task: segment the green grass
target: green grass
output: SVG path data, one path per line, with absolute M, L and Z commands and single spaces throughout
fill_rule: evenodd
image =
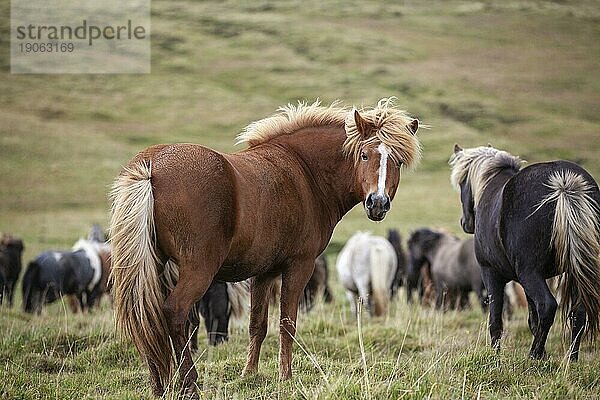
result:
M 381 234 L 393 226 L 405 235 L 418 226 L 441 226 L 460 234 L 458 194 L 450 188 L 447 161 L 455 141 L 466 147 L 491 143 L 533 162 L 562 158 L 578 161 L 596 177 L 600 176 L 600 76 L 597 70 L 600 53 L 600 12 L 595 1 L 406 1 L 401 3 L 290 1 L 276 3 L 157 1 L 152 4 L 152 73 L 147 75 L 9 75 L 7 2 L 0 3 L 0 139 L 0 229 L 22 237 L 26 244 L 25 263 L 46 248 L 68 248 L 95 223 L 108 224 L 107 189 L 122 164 L 144 147 L 159 142 L 198 142 L 223 151 L 235 151 L 234 136 L 249 122 L 272 114 L 279 105 L 298 100 L 342 100 L 349 105 L 373 105 L 379 98 L 394 95 L 410 113 L 432 127 L 419 133 L 424 146 L 424 159 L 417 172 L 404 175 L 390 214 L 383 223 L 370 223 L 358 206 L 336 227 L 328 260 L 333 266 L 335 249 L 359 228 Z M 539 363 L 525 358 L 531 339 L 523 312 L 508 324 L 505 347 L 498 356 L 489 350 L 484 316 L 478 311 L 442 314 L 407 306 L 401 296 L 387 319 L 362 321 L 363 353 L 359 345 L 358 329 L 336 279 L 332 277 L 337 301 L 301 318 L 294 362 L 295 377 L 286 383 L 277 381 L 277 322 L 271 318 L 270 332 L 264 344 L 259 375 L 241 379 L 247 336 L 242 328 L 235 329 L 228 345 L 203 351 L 197 358 L 205 398 L 476 398 L 596 398 L 600 391 L 598 350 L 586 344 L 581 363 L 566 366 L 558 321 L 549 338 L 550 359 Z M 0 398 L 137 398 L 148 395 L 147 372 L 129 343 L 115 337 L 109 305 L 92 315 L 73 316 L 57 303 L 38 319 L 16 310 L 1 309 Z

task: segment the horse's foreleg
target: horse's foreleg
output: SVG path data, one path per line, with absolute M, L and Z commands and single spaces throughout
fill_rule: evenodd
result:
M 10 307 L 14 306 L 13 305 L 13 298 L 15 290 L 16 284 L 16 280 L 13 280 L 9 286 L 8 300 L 9 306 Z
M 585 307 L 583 304 L 579 304 L 578 306 L 572 309 L 569 316 L 571 325 L 571 330 L 572 338 L 571 336 L 570 359 L 572 361 L 578 361 L 579 350 L 581 341 L 583 335 L 587 317 Z
M 496 274 L 488 267 L 482 266 L 482 277 L 488 292 L 489 312 L 489 330 L 491 338 L 491 346 L 497 350 L 500 350 L 500 341 L 503 331 L 503 322 L 502 318 L 504 298 L 504 291 L 507 281 L 506 279 Z
M 79 300 L 77 296 L 75 295 L 67 295 L 67 300 L 69 307 L 73 314 L 77 314 L 79 312 L 80 306 Z
M 275 278 L 271 276 L 260 275 L 255 277 L 251 281 L 250 291 L 251 299 L 251 304 L 249 328 L 249 334 L 250 338 L 246 365 L 241 376 L 247 376 L 257 371 L 261 346 L 266 336 L 268 321 L 269 298 Z
M 435 283 L 436 296 L 435 307 L 436 310 L 440 310 L 440 309 L 444 308 L 445 299 L 447 292 L 443 283 L 441 280 L 437 280 Z
M 527 273 L 522 274 L 519 278 L 527 296 L 530 310 L 530 328 L 535 336 L 529 354 L 531 358 L 538 359 L 545 357 L 545 344 L 549 330 L 553 323 L 557 307 L 557 303 L 550 291 L 543 276 L 533 273 L 530 268 Z
M 82 291 L 77 294 L 76 297 L 78 304 L 78 308 L 81 313 L 84 313 L 86 309 L 85 300 L 84 302 L 83 296 L 85 292 Z
M 488 308 L 488 304 L 486 295 L 484 294 L 485 289 L 482 282 L 478 282 L 476 293 L 483 313 L 485 314 Z
M 178 364 L 177 365 L 184 395 L 193 398 L 198 398 L 195 384 L 198 376 L 191 355 L 190 347 L 188 344 L 188 318 L 191 308 L 202 296 L 208 288 L 215 272 L 217 268 L 202 270 L 194 270 L 186 269 L 183 263 L 180 266 L 180 272 L 179 279 L 174 289 L 167 298 L 163 306 L 163 309 Z
M 292 375 L 291 365 L 292 361 L 292 346 L 296 330 L 296 323 L 299 299 L 314 269 L 314 258 L 306 260 L 297 261 L 282 273 L 282 283 L 280 307 L 280 347 L 279 374 L 281 379 L 289 379 Z

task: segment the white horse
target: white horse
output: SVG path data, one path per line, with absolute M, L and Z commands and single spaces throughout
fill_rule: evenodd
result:
M 336 266 L 340 281 L 346 290 L 347 296 L 351 304 L 352 310 L 355 315 L 357 311 L 356 307 L 357 295 L 364 307 L 368 308 L 372 315 L 379 316 L 384 314 L 390 301 L 392 284 L 397 268 L 397 258 L 394 248 L 385 238 L 359 231 L 350 238 L 337 257 Z

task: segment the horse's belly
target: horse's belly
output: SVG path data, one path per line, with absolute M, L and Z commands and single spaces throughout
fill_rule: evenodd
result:
M 235 263 L 233 264 L 225 264 L 220 268 L 215 277 L 215 279 L 222 281 L 233 282 L 242 281 L 254 276 L 266 273 L 271 273 L 276 274 L 282 272 L 271 265 L 254 265 L 239 263 Z

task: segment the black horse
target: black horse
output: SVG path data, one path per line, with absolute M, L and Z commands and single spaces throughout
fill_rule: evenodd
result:
M 27 312 L 40 314 L 44 304 L 51 303 L 59 299 L 64 295 L 72 295 L 76 297 L 82 310 L 91 308 L 103 293 L 103 276 L 110 270 L 105 264 L 109 258 L 100 255 L 105 252 L 110 253 L 110 248 L 105 244 L 81 239 L 74 247 L 73 251 L 62 252 L 54 251 L 45 252 L 29 263 L 23 278 L 23 308 Z
M 299 306 L 302 311 L 309 312 L 314 306 L 319 295 L 321 295 L 325 303 L 329 303 L 333 301 L 333 296 L 330 288 L 328 284 L 329 273 L 328 268 L 328 264 L 325 255 L 321 253 L 315 261 L 315 268 L 308 282 L 300 299 Z
M 22 254 L 24 247 L 22 240 L 5 234 L 0 240 L 0 304 L 2 304 L 3 298 L 6 297 L 8 301 L 9 306 L 12 307 L 15 288 L 22 266 Z
M 392 298 L 394 298 L 399 288 L 403 285 L 405 278 L 407 275 L 407 257 L 402 245 L 402 238 L 399 232 L 395 229 L 388 229 L 387 239 L 392 245 L 396 253 L 397 259 L 397 269 L 394 278 L 392 282 L 391 290 L 391 294 Z M 407 290 L 408 293 L 408 287 Z
M 228 283 L 214 280 L 207 291 L 200 300 L 195 305 L 189 315 L 189 327 L 191 334 L 190 344 L 193 351 L 198 350 L 197 337 L 201 316 L 204 321 L 206 331 L 209 345 L 215 346 L 229 340 L 229 324 L 232 317 L 236 320 L 240 320 L 249 313 L 250 301 L 249 283 L 245 281 L 234 283 Z
M 456 144 L 450 162 L 452 169 L 451 182 L 460 193 L 463 214 L 461 224 L 465 232 L 475 234 L 475 252 L 482 269 L 482 276 L 489 295 L 490 318 L 489 327 L 493 347 L 499 348 L 503 328 L 502 319 L 504 288 L 507 282 L 513 280 L 520 282 L 524 289 L 529 307 L 529 326 L 534 338 L 529 355 L 537 359 L 545 357 L 545 343 L 557 309 L 557 303 L 544 279 L 563 274 L 561 289 L 561 307 L 565 320 L 569 319 L 571 330 L 570 359 L 576 361 L 587 318 L 587 332 L 593 340 L 600 330 L 600 193 L 597 184 L 588 172 L 576 164 L 565 161 L 540 163 L 521 168 L 522 160 L 506 152 L 489 147 L 462 149 Z

